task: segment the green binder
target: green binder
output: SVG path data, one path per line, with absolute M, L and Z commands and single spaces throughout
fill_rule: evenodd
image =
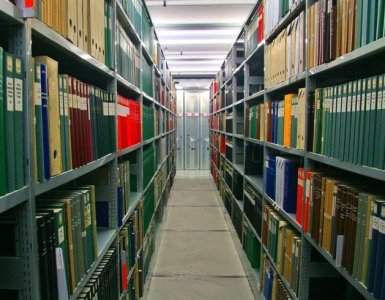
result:
M 328 87 L 324 89 L 324 106 L 323 104 L 324 112 L 324 119 L 322 127 L 322 145 L 321 154 L 323 155 L 327 155 L 330 144 L 330 112 L 331 106 L 332 88 Z
M 369 124 L 369 129 L 368 146 L 366 152 L 366 158 L 365 162 L 367 166 L 369 166 L 373 167 L 374 165 L 374 149 L 378 142 L 375 141 L 376 122 L 377 122 L 376 118 L 377 114 L 376 115 L 377 107 L 377 87 L 378 85 L 377 80 L 377 76 L 373 76 L 372 78 L 371 76 L 371 83 L 372 87 L 370 92 L 369 90 L 370 103 L 370 107 Z
M 349 149 L 348 162 L 352 163 L 354 159 L 354 151 L 356 140 L 356 130 L 357 101 L 357 91 L 358 81 L 354 81 L 352 85 L 351 106 L 350 132 L 351 131 L 349 135 L 350 140 L 349 143 Z
M 369 154 L 370 132 L 370 125 L 371 121 L 370 120 L 372 107 L 371 109 L 372 101 L 372 92 L 374 87 L 373 84 L 372 77 L 368 77 L 370 78 L 366 78 L 366 85 L 365 96 L 366 100 L 364 116 L 364 133 L 363 140 L 362 159 L 361 164 L 366 165 L 364 166 L 369 166 L 368 161 L 369 163 Z
M 383 138 L 383 134 L 385 131 L 385 75 L 380 75 L 378 79 L 378 90 L 379 92 L 377 104 L 378 106 L 377 112 L 376 135 L 375 139 L 378 144 L 375 148 L 375 160 L 376 158 L 375 167 L 381 169 L 385 169 L 384 160 L 385 162 L 385 139 Z
M 385 21 L 384 23 L 385 13 L 385 0 L 376 0 L 378 1 L 377 8 L 377 15 L 376 34 L 376 39 L 379 39 L 383 37 L 385 32 L 384 33 L 384 29 Z
M 361 28 L 361 46 L 363 46 L 367 44 L 369 40 L 369 32 L 370 28 L 369 23 L 370 18 L 369 11 L 369 4 L 367 0 L 362 0 L 362 9 Z
M 363 8 L 363 1 L 365 0 L 357 0 L 356 5 L 356 13 L 355 32 L 355 49 L 356 49 L 362 46 L 361 41 L 362 43 L 362 28 Z
M 353 82 L 350 82 L 346 85 L 348 85 L 347 91 L 346 108 L 346 118 L 345 133 L 344 152 L 343 157 L 343 161 L 348 161 L 349 159 L 349 155 L 351 136 L 351 116 L 352 108 L 351 110 L 352 104 L 352 96 Z
M 5 112 L 6 146 L 5 150 L 6 160 L 7 182 L 7 192 L 11 192 L 15 190 L 16 186 L 16 175 L 15 152 L 15 124 L 14 109 L 15 111 L 14 103 L 15 99 L 14 90 L 14 59 L 12 55 L 6 52 L 4 56 L 5 78 L 5 93 L 6 101 Z
M 359 116 L 359 124 L 360 132 L 359 130 L 358 148 L 357 159 L 356 164 L 360 164 L 361 165 L 363 161 L 363 157 L 365 138 L 365 134 L 367 134 L 366 123 L 366 113 L 367 93 L 367 89 L 368 79 L 366 78 L 367 79 L 362 79 L 360 108 Z
M 354 135 L 355 135 L 354 139 L 353 156 L 353 161 L 351 161 L 355 164 L 358 164 L 359 159 L 359 155 L 360 139 L 362 127 L 361 126 L 361 111 L 363 94 L 362 93 L 363 89 L 364 79 L 359 79 L 357 82 L 356 106 L 356 112 Z
M 335 87 L 332 87 L 332 92 L 333 90 L 331 101 L 331 127 L 330 134 L 331 132 L 330 141 L 330 145 L 329 152 L 328 156 L 333 157 L 334 157 L 335 149 L 336 124 L 336 120 L 337 94 L 338 90 L 337 86 L 333 86 Z
M 323 90 L 322 88 L 315 90 L 315 108 L 314 125 L 313 146 L 313 152 L 320 154 L 321 152 L 322 133 L 323 105 Z
M 4 195 L 7 189 L 6 178 L 7 175 L 6 170 L 5 142 L 6 138 L 5 133 L 6 135 L 5 128 L 5 119 L 4 121 L 6 98 L 5 100 L 4 87 L 3 89 L 5 83 L 4 78 L 4 71 L 5 67 L 4 60 L 4 51 L 0 46 L 0 196 Z
M 24 170 L 24 120 L 23 105 L 24 107 L 23 98 L 23 68 L 22 59 L 18 57 L 15 57 L 15 63 L 14 61 L 15 71 L 14 83 L 15 93 L 15 103 L 14 101 L 15 109 L 14 113 L 15 127 L 15 151 L 16 185 L 16 189 L 20 189 L 25 185 Z
M 371 1 L 367 1 L 369 6 L 369 18 L 365 20 L 365 21 L 369 23 L 368 28 L 369 33 L 368 34 L 368 43 L 370 43 L 376 40 L 376 31 L 378 12 L 377 13 L 378 5 L 378 0 L 369 0 Z
M 43 135 L 42 109 L 41 86 L 41 72 L 40 63 L 34 63 L 34 109 L 35 137 L 34 135 L 35 141 L 35 147 L 36 173 L 37 177 L 34 179 L 39 182 L 44 182 L 44 170 Z
M 332 156 L 338 159 L 339 159 L 340 155 L 341 139 L 341 123 L 342 107 L 343 89 L 343 85 L 339 85 L 337 88 L 336 107 L 336 111 L 335 116 L 336 114 L 335 133 L 336 133 L 335 137 L 334 152 L 334 156 Z

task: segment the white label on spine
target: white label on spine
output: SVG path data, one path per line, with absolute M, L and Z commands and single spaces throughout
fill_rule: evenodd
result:
M 6 81 L 7 89 L 6 94 L 7 92 L 7 111 L 14 111 L 14 83 L 13 78 L 7 77 Z
M 64 240 L 64 227 L 62 226 L 58 228 L 58 243 L 61 244 Z
M 379 231 L 381 234 L 385 234 L 385 220 L 381 219 L 379 222 Z
M 15 78 L 15 111 L 23 111 L 23 81 L 20 79 Z
M 34 103 L 36 106 L 40 106 L 42 105 L 41 94 L 41 87 L 40 83 L 35 83 L 34 86 Z

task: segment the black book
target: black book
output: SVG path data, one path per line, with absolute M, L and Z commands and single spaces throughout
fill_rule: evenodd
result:
M 49 279 L 48 274 L 50 273 L 48 263 L 48 253 L 47 255 L 48 248 L 48 244 L 46 230 L 46 219 L 44 215 L 36 215 L 36 223 L 38 238 L 38 261 L 39 265 L 40 285 L 40 292 L 42 300 L 47 300 L 51 298 L 49 294 L 50 290 Z

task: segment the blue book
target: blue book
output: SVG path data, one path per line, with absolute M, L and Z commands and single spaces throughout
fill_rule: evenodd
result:
M 275 198 L 275 187 L 276 167 L 276 157 L 273 155 L 267 155 L 266 164 L 265 191 L 268 196 L 272 199 L 274 200 Z
M 373 204 L 372 208 L 373 216 L 372 235 L 372 239 L 370 249 L 370 253 L 369 257 L 370 259 L 369 264 L 367 284 L 367 289 L 369 292 L 373 292 L 374 288 L 375 275 L 376 269 L 377 247 L 379 231 L 379 224 L 381 204 L 384 201 L 380 201 L 376 200 Z
M 42 64 L 41 67 L 41 90 L 42 110 L 42 114 L 43 136 L 43 142 L 44 164 L 44 179 L 49 180 L 51 176 L 50 167 L 50 153 L 49 134 L 49 130 L 48 107 L 48 78 L 47 69 L 46 65 Z
M 109 227 L 109 202 L 107 201 L 97 201 L 96 204 L 96 215 L 97 227 Z
M 274 271 L 272 267 L 271 267 L 269 263 L 266 267 L 265 272 L 265 277 L 264 290 L 264 294 L 265 300 L 271 300 L 272 298 L 272 290 L 274 278 Z
M 118 187 L 117 190 L 117 202 L 118 200 L 117 210 L 118 226 L 120 227 L 122 226 L 123 216 L 123 189 L 122 187 Z
M 293 160 L 285 160 L 284 173 L 284 187 L 283 204 L 283 208 L 285 212 L 292 213 L 296 213 L 297 190 L 298 180 L 298 162 Z
M 375 263 L 374 282 L 373 293 L 376 298 L 384 299 L 384 297 L 380 298 L 382 289 L 382 285 L 384 280 L 384 272 L 385 254 L 384 256 L 385 248 L 385 200 L 380 200 L 377 202 L 378 222 L 378 229 L 377 250 L 377 254 L 375 259 Z

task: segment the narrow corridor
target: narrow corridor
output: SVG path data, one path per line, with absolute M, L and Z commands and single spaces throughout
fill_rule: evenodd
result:
M 158 255 L 156 259 L 147 299 L 152 300 L 232 300 L 238 299 L 243 300 L 250 300 L 254 299 L 249 283 L 239 257 L 228 226 L 225 219 L 223 206 L 216 192 L 215 185 L 208 172 L 193 172 L 179 171 L 168 205 L 166 221 L 163 227 Z

